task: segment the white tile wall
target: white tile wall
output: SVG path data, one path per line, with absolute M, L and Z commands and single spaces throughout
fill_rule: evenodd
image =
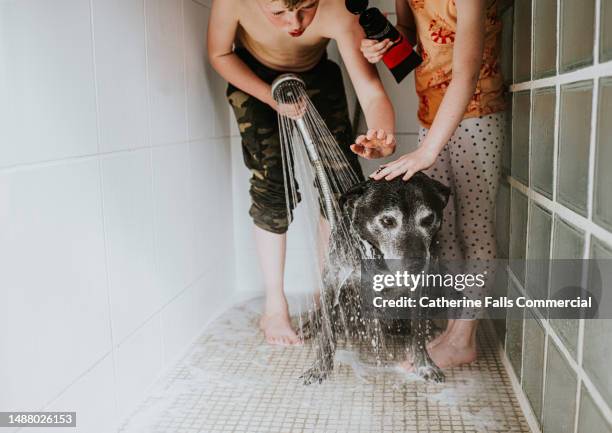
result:
M 95 154 L 97 149 L 96 108 L 94 74 L 89 2 L 78 0 L 59 0 L 55 1 L 25 0 L 0 2 L 0 36 L 3 61 L 0 71 L 0 89 L 4 103 L 0 104 L 0 167 L 84 155 Z
M 116 151 L 148 145 L 148 126 L 146 53 L 144 0 L 93 0 L 93 26 L 98 98 L 100 145 L 100 152 Z
M 208 66 L 205 49 L 209 2 L 189 0 L 8 0 L 0 3 L 0 262 L 0 344 L 12 350 L 0 350 L 0 408 L 20 410 L 77 410 L 79 427 L 70 432 L 115 432 L 121 416 L 127 414 L 153 381 L 180 354 L 205 325 L 231 299 L 234 287 L 232 175 L 230 157 L 228 108 L 223 80 Z
M 117 413 L 114 396 L 114 373 L 112 356 L 108 354 L 84 374 L 56 399 L 44 409 L 50 411 L 72 411 L 77 412 L 77 428 L 26 428 L 19 430 L 20 433 L 76 433 L 106 433 L 116 431 L 117 423 Z
M 159 315 L 155 315 L 127 339 L 116 348 L 117 401 L 119 418 L 128 415 L 130 410 L 134 408 L 144 396 L 149 386 L 157 377 L 163 366 L 162 328 Z
M 194 141 L 190 143 L 190 166 L 192 199 L 194 215 L 195 263 L 196 276 L 199 276 L 213 268 L 214 261 L 217 257 L 216 251 L 209 246 L 224 243 L 225 234 L 220 228 L 226 224 L 226 214 L 228 206 L 221 206 L 224 196 L 231 196 L 231 183 L 227 181 L 227 173 L 223 173 L 222 166 L 219 161 L 225 158 L 222 147 L 230 147 L 226 139 L 207 139 L 200 141 Z M 216 180 L 222 181 L 218 184 Z
M 111 347 L 107 294 L 102 215 L 97 161 L 92 158 L 87 160 L 19 170 L 0 174 L 0 182 L 8 192 L 5 205 L 6 212 L 0 225 L 0 288 L 2 295 L 0 306 L 0 334 L 4 349 L 0 352 L 2 369 L 13 373 L 3 378 L 8 382 L 0 384 L 0 407 L 40 408 L 79 375 L 108 352 Z
M 208 65 L 208 59 L 202 54 L 207 42 L 206 33 L 206 24 L 208 20 L 209 10 L 190 0 L 184 0 L 185 20 L 185 55 L 187 87 L 188 126 L 190 139 L 199 139 L 213 135 L 215 130 L 215 116 L 210 96 L 216 83 L 215 74 Z
M 105 213 L 105 225 L 109 281 L 109 290 L 114 340 L 121 341 L 139 325 L 156 311 L 162 302 L 159 280 L 156 273 L 153 215 L 154 203 L 153 197 L 151 163 L 151 149 L 146 148 L 135 151 L 115 153 L 101 158 L 101 171 Z
M 147 32 L 147 44 L 149 87 L 151 126 L 151 139 L 153 145 L 173 143 L 185 141 L 187 133 L 184 48 L 183 41 L 183 11 L 182 2 L 178 0 L 146 0 L 145 5 Z
M 186 142 L 177 144 L 153 148 L 152 160 L 153 172 L 153 189 L 156 199 L 154 217 L 155 237 L 157 248 L 158 275 L 162 293 L 162 301 L 167 302 L 193 281 L 195 277 L 195 246 L 193 217 L 191 205 L 189 174 L 189 146 Z

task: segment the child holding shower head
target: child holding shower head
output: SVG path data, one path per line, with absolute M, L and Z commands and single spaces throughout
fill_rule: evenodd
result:
M 283 284 L 283 278 L 288 220 L 277 112 L 290 115 L 294 107 L 279 106 L 272 97 L 271 84 L 276 77 L 287 72 L 297 73 L 305 82 L 313 103 L 344 152 L 353 170 L 362 178 L 357 156 L 349 150 L 356 140 L 363 156 L 370 158 L 387 156 L 394 151 L 394 112 L 374 67 L 365 60 L 359 50 L 359 44 L 364 35 L 356 17 L 347 11 L 342 0 L 213 0 L 208 30 L 208 51 L 211 64 L 228 81 L 227 96 L 235 114 L 241 134 L 244 161 L 252 173 L 250 192 L 252 205 L 249 212 L 254 222 L 257 253 L 263 273 L 266 294 L 265 311 L 260 323 L 267 342 L 282 345 L 299 343 L 298 336 L 291 326 Z M 331 38 L 336 41 L 370 128 L 367 134 L 354 141 L 340 68 L 326 58 L 326 48 Z M 323 220 L 320 227 L 323 243 L 327 242 L 330 227 Z
M 496 247 L 494 233 L 495 203 L 500 173 L 501 153 L 504 131 L 504 112 L 503 81 L 500 69 L 500 43 L 501 23 L 497 15 L 497 0 L 396 0 L 397 27 L 412 42 L 417 41 L 423 62 L 415 71 L 416 88 L 419 99 L 418 117 L 420 121 L 419 145 L 416 150 L 380 167 L 371 177 L 377 180 L 391 180 L 401 175 L 405 181 L 421 169 L 433 178 L 451 187 L 452 197 L 446 209 L 439 237 L 440 258 L 444 260 L 492 260 L 496 258 Z M 441 368 L 472 362 L 476 357 L 476 320 L 450 320 L 447 329 L 427 346 L 431 358 Z M 379 42 L 363 39 L 361 45 L 362 54 L 372 63 L 378 62 L 389 47 L 390 41 Z M 403 365 L 410 371 L 412 365 L 408 359 Z

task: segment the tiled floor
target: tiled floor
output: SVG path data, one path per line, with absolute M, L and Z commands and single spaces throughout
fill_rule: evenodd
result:
M 509 379 L 495 350 L 492 338 L 482 331 L 479 335 L 479 360 L 469 366 L 446 371 L 447 381 L 441 384 L 427 383 L 402 372 L 392 365 L 376 368 L 359 361 L 358 356 L 346 350 L 339 350 L 336 357 L 336 369 L 332 377 L 322 384 L 304 386 L 298 377 L 313 361 L 313 346 L 282 348 L 265 345 L 256 325 L 260 302 L 251 302 L 234 307 L 213 323 L 165 379 L 157 383 L 153 392 L 123 425 L 121 433 L 194 433 L 198 432 L 277 433 L 410 432 L 530 432 L 512 389 Z

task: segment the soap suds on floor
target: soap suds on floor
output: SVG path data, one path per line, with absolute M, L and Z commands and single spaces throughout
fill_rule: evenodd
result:
M 322 384 L 304 386 L 298 376 L 311 365 L 314 356 L 312 344 L 285 348 L 266 345 L 256 325 L 262 302 L 258 300 L 238 305 L 225 313 L 209 327 L 172 371 L 154 386 L 150 394 L 122 425 L 121 433 L 194 433 L 198 432 L 279 433 L 429 432 L 468 432 L 473 433 L 530 432 L 512 389 L 510 381 L 496 352 L 493 337 L 479 331 L 479 360 L 471 365 L 446 371 L 446 383 L 430 383 L 404 371 L 391 362 L 378 366 L 369 363 L 357 352 L 340 347 L 335 354 L 336 366 L 332 376 Z

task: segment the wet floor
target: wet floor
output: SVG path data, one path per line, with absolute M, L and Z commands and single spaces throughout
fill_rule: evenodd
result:
M 479 432 L 530 432 L 496 349 L 495 338 L 483 331 L 478 334 L 479 352 L 478 361 L 470 365 L 445 371 L 447 378 L 445 384 L 428 383 L 403 372 L 392 364 L 379 369 L 362 361 L 352 352 L 341 348 L 336 355 L 336 367 L 332 377 L 322 384 L 304 386 L 298 377 L 313 362 L 314 348 L 310 344 L 300 347 L 281 348 L 266 345 L 256 325 L 261 305 L 257 300 L 235 306 L 212 323 L 168 374 L 154 386 L 153 391 L 123 425 L 121 433 L 194 433 L 199 432 L 274 433 L 415 432 Z

